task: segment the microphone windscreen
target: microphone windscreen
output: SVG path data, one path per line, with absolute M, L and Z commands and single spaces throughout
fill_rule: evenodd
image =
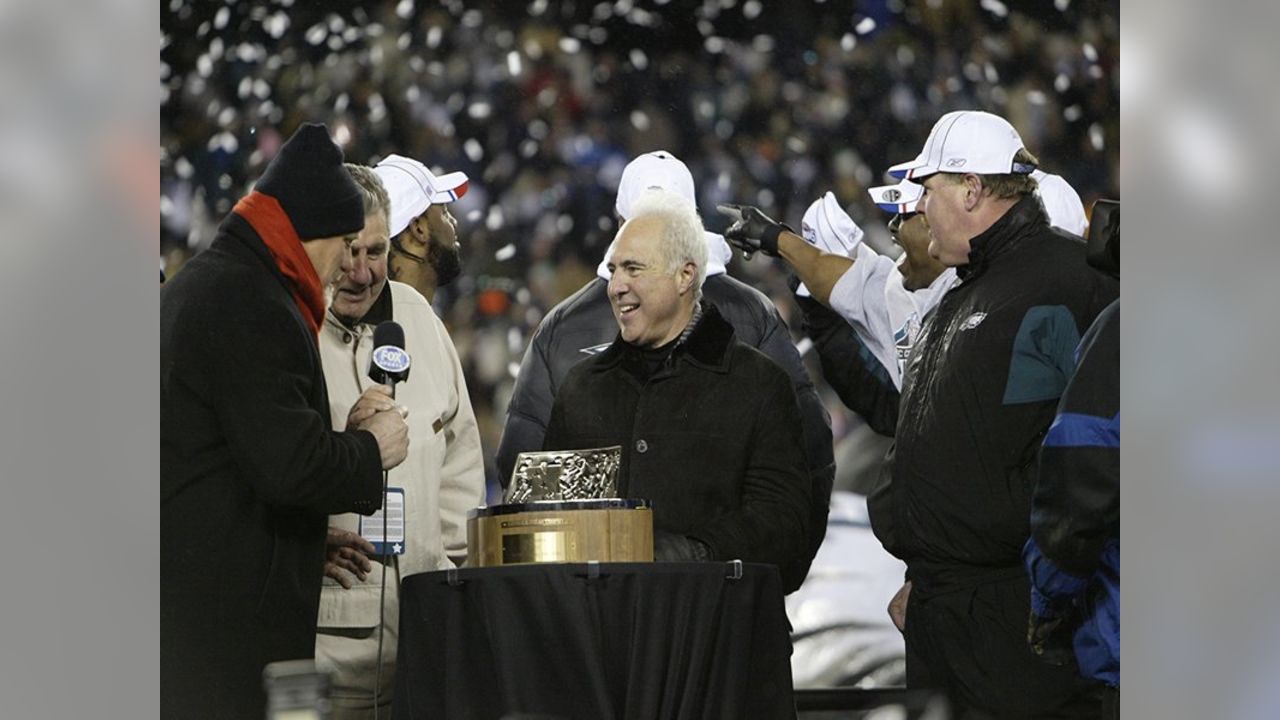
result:
M 374 331 L 373 346 L 368 374 L 373 381 L 382 384 L 394 384 L 408 379 L 411 360 L 409 353 L 404 349 L 405 337 L 402 327 L 394 321 L 387 320 L 377 325 Z
M 405 344 L 405 337 L 403 329 L 396 321 L 388 320 L 377 325 L 374 332 L 373 341 L 373 347 L 391 346 L 403 349 Z

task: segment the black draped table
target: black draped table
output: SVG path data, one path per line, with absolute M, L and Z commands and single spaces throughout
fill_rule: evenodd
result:
M 794 718 L 789 630 L 779 575 L 774 565 L 731 563 L 616 563 L 548 564 L 452 570 L 413 575 L 403 579 L 393 720 L 531 718 L 613 719 Z

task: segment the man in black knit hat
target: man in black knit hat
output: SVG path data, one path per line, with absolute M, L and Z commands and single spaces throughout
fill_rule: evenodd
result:
M 325 290 L 350 264 L 349 246 L 365 222 L 361 195 L 343 165 L 343 156 L 323 125 L 303 125 L 281 149 L 255 187 L 227 216 L 210 248 L 189 262 L 161 291 L 161 715 L 167 718 L 262 718 L 265 708 L 261 669 L 271 661 L 312 657 L 329 513 L 371 513 L 381 506 L 381 473 L 404 460 L 408 443 L 405 420 L 386 387 L 376 386 L 363 395 L 348 416 L 364 418 L 339 432 L 332 429 L 316 337 L 325 312 Z

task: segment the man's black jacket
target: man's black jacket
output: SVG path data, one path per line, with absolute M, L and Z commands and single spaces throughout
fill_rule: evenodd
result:
M 537 328 L 526 352 L 507 411 L 507 419 L 496 460 L 503 485 L 508 483 L 518 453 L 540 450 L 555 396 L 568 371 L 581 361 L 606 349 L 619 334 L 607 294 L 607 281 L 597 276 L 550 311 Z M 810 561 L 823 541 L 835 468 L 830 419 L 802 363 L 788 329 L 772 302 L 761 292 L 723 273 L 707 277 L 702 289 L 704 300 L 715 306 L 733 328 L 737 339 L 761 351 L 780 365 L 793 381 L 799 405 L 807 464 L 812 485 L 809 554 Z
M 381 458 L 375 437 L 366 431 L 332 432 L 325 382 L 316 343 L 263 241 L 245 220 L 232 213 L 210 247 L 192 260 L 161 289 L 160 366 L 160 406 L 161 716 L 178 718 L 262 718 L 266 702 L 261 673 L 265 662 L 313 656 L 328 514 L 373 511 L 381 504 Z
M 570 370 L 557 396 L 545 439 L 546 449 L 575 449 L 622 445 L 619 495 L 653 500 L 655 530 L 691 536 L 709 546 L 712 559 L 770 563 L 779 566 L 785 591 L 797 589 L 808 570 L 807 527 L 810 508 L 810 483 L 805 466 L 798 408 L 792 383 L 779 366 L 758 351 L 734 340 L 734 331 L 713 306 L 708 306 L 691 334 L 650 378 L 631 368 L 642 363 L 639 351 L 619 338 L 602 353 Z

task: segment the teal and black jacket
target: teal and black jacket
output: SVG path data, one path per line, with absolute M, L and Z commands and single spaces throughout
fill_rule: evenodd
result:
M 873 528 L 887 549 L 907 563 L 914 588 L 921 596 L 1004 577 L 1026 577 L 1021 554 L 1029 535 L 1030 503 L 1036 480 L 1038 453 L 1074 367 L 1074 353 L 1083 331 L 1118 294 L 1118 282 L 1088 267 L 1081 239 L 1050 227 L 1035 196 L 1026 196 L 984 233 L 972 239 L 969 264 L 956 269 L 962 281 L 947 294 L 926 322 L 906 369 L 894 446 L 882 481 L 868 500 Z

